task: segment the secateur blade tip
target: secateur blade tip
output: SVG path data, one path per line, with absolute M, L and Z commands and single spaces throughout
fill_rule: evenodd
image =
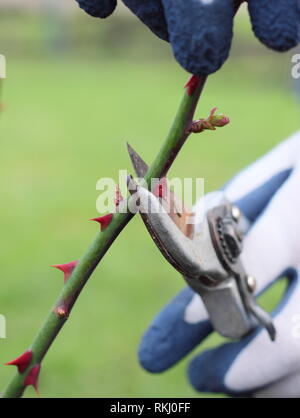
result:
M 139 178 L 143 178 L 146 174 L 148 170 L 148 166 L 135 150 L 133 149 L 129 143 L 127 143 L 127 147 L 129 155 L 136 173 L 136 174 Z

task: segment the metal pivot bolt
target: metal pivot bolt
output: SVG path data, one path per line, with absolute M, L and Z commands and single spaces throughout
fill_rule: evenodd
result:
M 248 289 L 252 294 L 255 291 L 256 287 L 256 279 L 252 276 L 247 276 L 247 285 Z
M 233 219 L 234 219 L 237 223 L 241 215 L 240 209 L 236 206 L 233 205 L 231 209 L 231 214 Z

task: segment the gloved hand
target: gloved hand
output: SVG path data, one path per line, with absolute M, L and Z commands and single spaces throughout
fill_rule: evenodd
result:
M 179 63 L 189 72 L 196 75 L 206 75 L 217 71 L 228 57 L 231 44 L 234 12 L 236 8 L 243 0 L 123 0 L 126 6 L 142 20 L 156 35 L 172 44 L 174 54 Z M 278 51 L 285 51 L 297 45 L 299 41 L 298 31 L 300 20 L 300 0 L 248 0 L 248 6 L 254 32 L 259 39 L 267 46 Z M 113 12 L 118 0 L 76 0 L 85 11 L 95 17 L 105 18 Z
M 300 397 L 300 286 L 299 282 L 300 262 L 300 131 L 282 143 L 265 156 L 243 171 L 224 187 L 227 197 L 239 207 L 251 222 L 251 227 L 245 238 L 242 260 L 247 273 L 257 279 L 257 293 L 263 292 L 280 277 L 287 277 L 289 284 L 280 304 L 272 314 L 277 332 L 276 342 L 271 342 L 265 330 L 258 328 L 239 341 L 230 342 L 195 355 L 188 368 L 188 376 L 191 383 L 197 391 L 224 393 L 236 396 Z M 139 351 L 140 364 L 147 370 L 154 373 L 161 372 L 171 367 L 202 342 L 212 331 L 205 308 L 199 296 L 187 287 L 177 295 L 157 316 L 143 337 Z M 195 208 L 196 217 L 201 217 L 199 206 Z

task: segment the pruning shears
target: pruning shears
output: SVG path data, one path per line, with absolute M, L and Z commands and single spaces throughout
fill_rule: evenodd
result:
M 185 208 L 168 188 L 166 179 L 162 178 L 156 186 L 151 191 L 131 179 L 129 189 L 139 202 L 139 212 L 153 240 L 163 255 L 176 270 L 181 273 L 189 286 L 202 298 L 208 313 L 212 325 L 217 332 L 226 337 L 234 339 L 238 339 L 247 334 L 260 324 L 267 330 L 271 340 L 275 340 L 276 331 L 271 318 L 257 303 L 254 296 L 255 280 L 245 272 L 240 256 L 242 251 L 244 233 L 249 229 L 249 223 L 237 207 L 228 200 L 223 192 L 217 192 L 210 194 L 206 200 L 203 216 L 199 224 L 193 214 Z M 128 151 L 138 178 L 143 178 L 147 172 L 148 166 L 129 144 Z

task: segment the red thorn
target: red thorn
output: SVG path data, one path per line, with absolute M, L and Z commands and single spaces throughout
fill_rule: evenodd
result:
M 39 394 L 38 387 L 38 380 L 40 369 L 40 364 L 37 364 L 32 367 L 27 375 L 24 380 L 24 386 L 28 386 L 32 385 L 34 388 L 37 394 Z
M 52 267 L 56 268 L 60 270 L 64 273 L 64 282 L 66 283 L 76 266 L 78 262 L 78 260 L 77 260 L 64 264 L 53 265 Z
M 119 185 L 117 183 L 116 187 L 115 198 L 115 206 L 118 207 L 120 203 L 124 200 L 122 195 L 121 192 Z
M 167 185 L 167 181 L 165 177 L 160 180 L 160 181 L 156 186 L 153 192 L 154 195 L 159 198 L 165 198 L 167 194 L 168 190 Z
M 19 373 L 23 373 L 26 369 L 30 363 L 32 358 L 32 350 L 28 350 L 15 359 L 9 362 L 5 363 L 5 365 L 13 365 L 17 366 Z
M 99 223 L 101 227 L 101 231 L 102 231 L 107 228 L 112 220 L 113 216 L 114 215 L 110 213 L 110 214 L 105 215 L 101 217 L 90 219 L 93 221 L 95 221 Z
M 200 80 L 200 77 L 195 75 L 193 75 L 188 81 L 185 87 L 187 90 L 187 94 L 190 96 L 192 96 L 194 93 L 199 84 Z

